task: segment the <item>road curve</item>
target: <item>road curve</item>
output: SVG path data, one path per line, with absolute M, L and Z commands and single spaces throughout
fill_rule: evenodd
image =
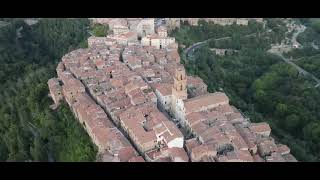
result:
M 195 51 L 193 50 L 203 45 L 212 40 L 215 41 L 223 40 L 232 38 L 229 36 L 225 36 L 227 37 L 214 38 L 210 38 L 206 40 L 192 44 L 191 46 L 184 50 L 184 54 L 185 54 L 187 58 L 189 56 L 190 52 L 191 52 Z M 257 33 L 253 33 L 249 34 L 244 36 L 245 37 L 249 37 L 254 35 Z
M 269 52 L 278 56 L 286 63 L 291 65 L 297 69 L 299 73 L 300 73 L 306 76 L 310 76 L 317 84 L 316 83 L 315 88 L 319 87 L 320 85 L 320 79 L 315 76 L 311 73 L 302 68 L 289 59 L 283 56 L 283 52 L 279 49 L 284 48 L 286 47 L 282 46 L 278 47 L 280 48 L 275 48 L 274 51 L 269 51 Z M 306 30 L 306 28 L 305 26 L 301 26 L 296 30 L 298 31 L 294 33 L 291 40 L 292 43 L 295 44 L 300 45 L 298 46 L 303 47 L 297 41 L 297 39 L 298 35 Z

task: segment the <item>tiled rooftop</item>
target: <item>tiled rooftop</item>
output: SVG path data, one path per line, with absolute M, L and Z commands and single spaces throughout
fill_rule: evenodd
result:
M 158 92 L 163 96 L 171 96 L 175 72 L 178 67 L 184 72 L 183 66 L 179 65 L 180 57 L 177 51 L 176 43 L 161 50 L 151 46 L 132 45 L 124 44 L 118 41 L 134 39 L 137 33 L 128 29 L 141 20 L 115 19 L 111 18 L 102 21 L 109 24 L 112 29 L 120 33 L 101 38 L 88 37 L 89 48 L 75 50 L 63 56 L 56 69 L 58 78 L 49 80 L 48 85 L 55 102 L 60 99 L 56 97 L 61 92 L 73 111 L 103 155 L 101 161 L 143 162 L 144 160 L 141 155 L 147 155 L 147 161 L 155 161 L 160 162 L 167 161 L 172 162 L 189 161 L 189 155 L 192 161 L 226 162 L 235 161 L 247 162 L 256 161 L 297 161 L 290 153 L 290 149 L 284 145 L 274 143 L 270 138 L 271 127 L 266 123 L 250 123 L 239 110 L 229 104 L 229 98 L 223 92 L 208 93 L 206 84 L 198 77 L 187 76 L 187 86 L 197 88 L 192 98 L 183 101 L 183 110 L 185 121 L 182 128 L 189 130 L 193 138 L 184 142 L 184 136 L 169 116 L 159 110 L 158 97 L 154 94 Z M 158 34 L 151 34 L 148 38 L 159 38 Z

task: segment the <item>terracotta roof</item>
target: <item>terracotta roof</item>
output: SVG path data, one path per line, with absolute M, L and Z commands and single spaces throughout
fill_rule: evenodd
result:
M 120 38 L 127 39 L 137 37 L 137 33 L 135 32 L 130 31 L 119 35 L 118 37 Z
M 95 66 L 99 69 L 102 69 L 105 65 L 105 61 L 101 59 L 97 60 L 95 64 L 97 65 Z
M 283 157 L 286 161 L 287 162 L 298 162 L 295 157 L 291 154 L 285 154 L 287 155 L 283 155 Z
M 218 162 L 228 162 L 228 158 L 226 156 L 222 155 L 220 156 L 218 156 L 217 161 Z
M 271 129 L 269 125 L 270 124 L 268 124 L 264 122 L 261 123 L 251 123 L 250 128 L 249 126 L 250 130 L 251 130 L 256 133 L 258 134 L 262 134 L 266 133 L 268 137 L 271 131 Z
M 288 146 L 281 144 L 279 144 L 277 145 L 278 151 L 281 155 L 285 155 L 290 153 L 290 150 Z
M 127 94 L 133 90 L 140 88 L 136 83 L 132 82 L 131 82 L 126 85 L 125 86 L 125 93 Z
M 225 104 L 229 104 L 229 100 L 227 96 L 223 93 L 218 92 L 216 93 L 212 93 L 203 95 L 193 98 L 187 100 L 186 99 L 184 104 L 186 113 L 188 114 L 192 112 L 195 112 L 200 111 L 203 109 L 209 108 L 210 106 L 215 107 L 217 107 L 220 103 L 221 105 Z
M 216 121 L 222 122 L 227 121 L 227 120 L 226 116 L 221 113 L 222 112 L 216 111 L 210 111 L 212 112 L 207 112 L 206 115 L 207 119 L 211 122 L 215 121 L 218 122 Z
M 233 144 L 236 149 L 241 150 L 248 150 L 248 146 L 244 140 L 240 135 L 238 132 L 232 131 L 234 132 L 231 132 L 226 134 L 229 139 L 230 139 L 232 144 Z
M 168 143 L 176 138 L 183 138 L 183 136 L 179 129 L 178 129 L 172 121 L 167 120 L 162 122 L 166 127 L 168 129 L 167 133 L 168 131 L 167 137 L 165 134 L 164 137 L 167 142 Z
M 177 50 L 173 50 L 169 52 L 168 52 L 166 56 L 168 60 L 177 62 L 178 63 L 180 59 L 180 56 Z
M 191 153 L 191 150 L 195 147 L 201 145 L 196 138 L 193 138 L 185 141 L 185 146 L 188 153 Z
M 140 156 L 137 156 L 133 157 L 131 159 L 130 158 L 128 162 L 145 162 L 145 160 Z
M 259 153 L 261 156 L 265 156 L 271 154 L 273 152 L 277 152 L 277 147 L 273 141 L 269 140 L 266 140 L 258 144 L 258 147 Z
M 223 146 L 228 144 L 232 144 L 231 143 L 229 139 L 226 135 L 220 132 L 221 133 L 216 133 L 212 135 L 212 139 L 214 143 L 215 142 L 218 146 Z
M 168 149 L 169 153 L 169 157 L 170 156 L 172 161 L 175 162 L 188 162 L 189 160 L 189 158 L 187 154 L 183 148 L 179 148 L 175 147 L 174 148 L 170 148 Z
M 206 85 L 201 78 L 192 76 L 187 76 L 187 81 L 188 85 L 194 86 L 201 85 Z
M 186 121 L 191 125 L 189 126 L 194 126 L 194 125 L 207 119 L 207 117 L 204 113 L 200 112 L 195 112 L 191 113 L 186 116 Z
M 161 37 L 157 34 L 156 33 L 146 36 L 147 38 L 152 39 L 159 39 Z
M 234 112 L 232 107 L 228 104 L 226 105 L 222 105 L 217 107 L 216 110 L 217 111 L 218 111 L 224 114 L 225 115 L 230 114 Z
M 168 156 L 164 157 L 162 157 L 157 159 L 155 162 L 172 162 L 171 158 Z
M 285 162 L 285 159 L 281 156 L 282 155 L 276 152 L 272 152 L 274 153 L 271 153 L 271 155 L 266 157 L 266 161 L 269 162 Z
M 253 156 L 254 162 L 264 162 L 266 161 L 257 154 L 254 154 Z
M 227 114 L 226 116 L 228 121 L 232 121 L 231 122 L 244 120 L 244 119 L 241 113 L 235 112 L 236 113 Z
M 202 144 L 202 145 L 194 147 L 191 151 L 191 161 L 200 161 L 204 156 L 208 156 L 215 157 L 217 154 L 217 152 L 212 145 L 206 145 Z
M 118 155 L 121 162 L 128 162 L 131 158 L 136 157 L 136 153 L 135 149 L 131 146 L 127 146 L 129 147 L 122 148 L 119 152 L 119 155 Z
M 107 152 L 105 152 L 99 156 L 101 156 L 100 158 L 102 159 L 99 159 L 99 161 L 104 162 L 120 162 L 120 159 L 118 157 L 114 156 L 110 153 L 106 151 Z
M 213 139 L 214 138 L 213 134 L 214 135 L 218 133 L 222 133 L 221 132 L 218 128 L 213 126 L 214 127 L 211 127 L 207 129 L 203 132 L 200 134 L 199 135 L 203 141 L 204 143 Z
M 228 162 L 253 162 L 254 160 L 250 153 L 248 152 L 250 151 L 236 151 L 238 150 L 234 151 L 228 152 L 227 153 Z
M 163 96 L 167 96 L 172 95 L 172 90 L 173 84 L 165 83 L 156 83 L 154 86 L 156 90 L 158 90 L 161 94 Z
M 191 127 L 193 131 L 197 134 L 200 134 L 205 131 L 208 127 L 208 126 L 203 123 L 198 123 L 192 126 Z

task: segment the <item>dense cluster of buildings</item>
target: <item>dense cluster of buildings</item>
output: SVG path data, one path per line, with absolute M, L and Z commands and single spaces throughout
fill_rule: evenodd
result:
M 128 162 L 139 162 L 143 161 L 156 162 L 197 162 L 201 161 L 210 162 L 226 162 L 235 161 L 242 162 L 265 161 L 296 161 L 287 146 L 276 143 L 270 135 L 271 129 L 267 123 L 252 123 L 236 108 L 230 104 L 227 96 L 223 92 L 208 93 L 206 84 L 200 78 L 186 75 L 185 69 L 180 63 L 180 58 L 174 38 L 167 37 L 167 26 L 154 27 L 153 19 L 129 18 L 127 19 L 95 19 L 96 22 L 108 24 L 114 32 L 106 37 L 89 37 L 88 42 L 89 48 L 75 50 L 63 56 L 57 68 L 58 78 L 53 78 L 48 81 L 51 96 L 56 104 L 65 99 L 75 116 L 83 126 L 99 149 L 99 161 Z
M 96 23 L 108 25 L 113 29 L 115 29 L 115 32 L 117 35 L 118 29 L 124 29 L 133 31 L 137 31 L 138 34 L 142 37 L 149 34 L 152 34 L 152 23 L 155 23 L 153 18 L 148 18 L 146 19 L 142 18 L 90 18 L 94 24 L 95 23 Z M 189 25 L 196 26 L 198 25 L 200 20 L 202 20 L 216 24 L 224 26 L 227 25 L 232 25 L 232 24 L 248 26 L 250 20 L 255 21 L 259 23 L 264 23 L 263 18 L 164 18 L 165 24 L 169 32 L 170 31 L 180 27 L 181 22 L 188 22 Z M 120 28 L 114 28 L 114 27 L 114 23 L 121 24 Z M 145 31 L 145 33 L 142 32 Z M 146 30 L 143 29 L 148 29 Z
M 263 18 L 181 18 L 182 21 L 187 21 L 190 25 L 197 26 L 199 21 L 199 20 L 203 20 L 207 22 L 211 22 L 215 24 L 222 25 L 222 26 L 235 24 L 238 25 L 242 25 L 247 26 L 250 20 L 253 20 L 257 22 L 262 23 L 263 22 Z
M 142 19 L 144 18 L 103 18 L 103 21 L 99 18 L 93 18 L 93 22 L 98 23 L 107 24 L 114 34 L 110 34 L 106 37 L 93 37 L 89 38 L 89 45 L 92 45 L 92 42 L 103 43 L 108 45 L 116 43 L 122 45 L 129 46 L 133 45 L 152 46 L 158 49 L 163 49 L 169 46 L 177 47 L 178 46 L 175 42 L 175 38 L 169 37 L 167 35 L 167 28 L 164 26 L 160 26 L 155 28 L 155 23 L 154 19 L 150 18 Z
M 224 26 L 233 24 L 246 26 L 248 25 L 250 20 L 260 23 L 264 23 L 263 18 L 167 18 L 165 19 L 166 25 L 169 31 L 174 30 L 172 29 L 179 28 L 182 21 L 183 22 L 188 22 L 189 25 L 194 26 L 198 26 L 200 20 L 203 20 L 209 23 L 213 23 L 215 24 Z

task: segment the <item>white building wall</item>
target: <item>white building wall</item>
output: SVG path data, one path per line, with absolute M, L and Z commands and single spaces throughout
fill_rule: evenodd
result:
M 153 46 L 157 48 L 158 49 L 160 49 L 160 39 L 151 39 L 151 46 Z
M 154 18 L 147 18 L 149 19 L 144 19 L 139 22 L 141 23 L 138 23 L 136 27 L 136 31 L 138 34 L 138 36 L 142 36 L 141 37 L 145 35 L 153 34 L 155 32 L 154 25 Z
M 170 110 L 171 104 L 172 95 L 166 96 L 164 96 L 157 90 L 156 89 L 155 93 L 159 102 L 159 103 L 162 107 L 164 109 L 168 111 Z
M 183 144 L 184 138 L 182 137 L 178 137 L 180 138 L 176 138 L 167 143 L 169 149 L 170 148 L 176 147 L 179 148 L 183 148 Z
M 141 45 L 144 46 L 150 46 L 151 44 L 151 40 L 148 38 L 147 37 L 143 37 L 141 40 Z
M 175 118 L 179 121 L 183 123 L 185 123 L 185 118 L 186 114 L 185 111 L 184 104 L 183 100 L 179 99 L 177 99 L 173 98 L 172 101 L 172 106 L 173 106 L 177 107 L 174 109 L 177 111 L 173 112 L 171 113 L 173 113 Z

